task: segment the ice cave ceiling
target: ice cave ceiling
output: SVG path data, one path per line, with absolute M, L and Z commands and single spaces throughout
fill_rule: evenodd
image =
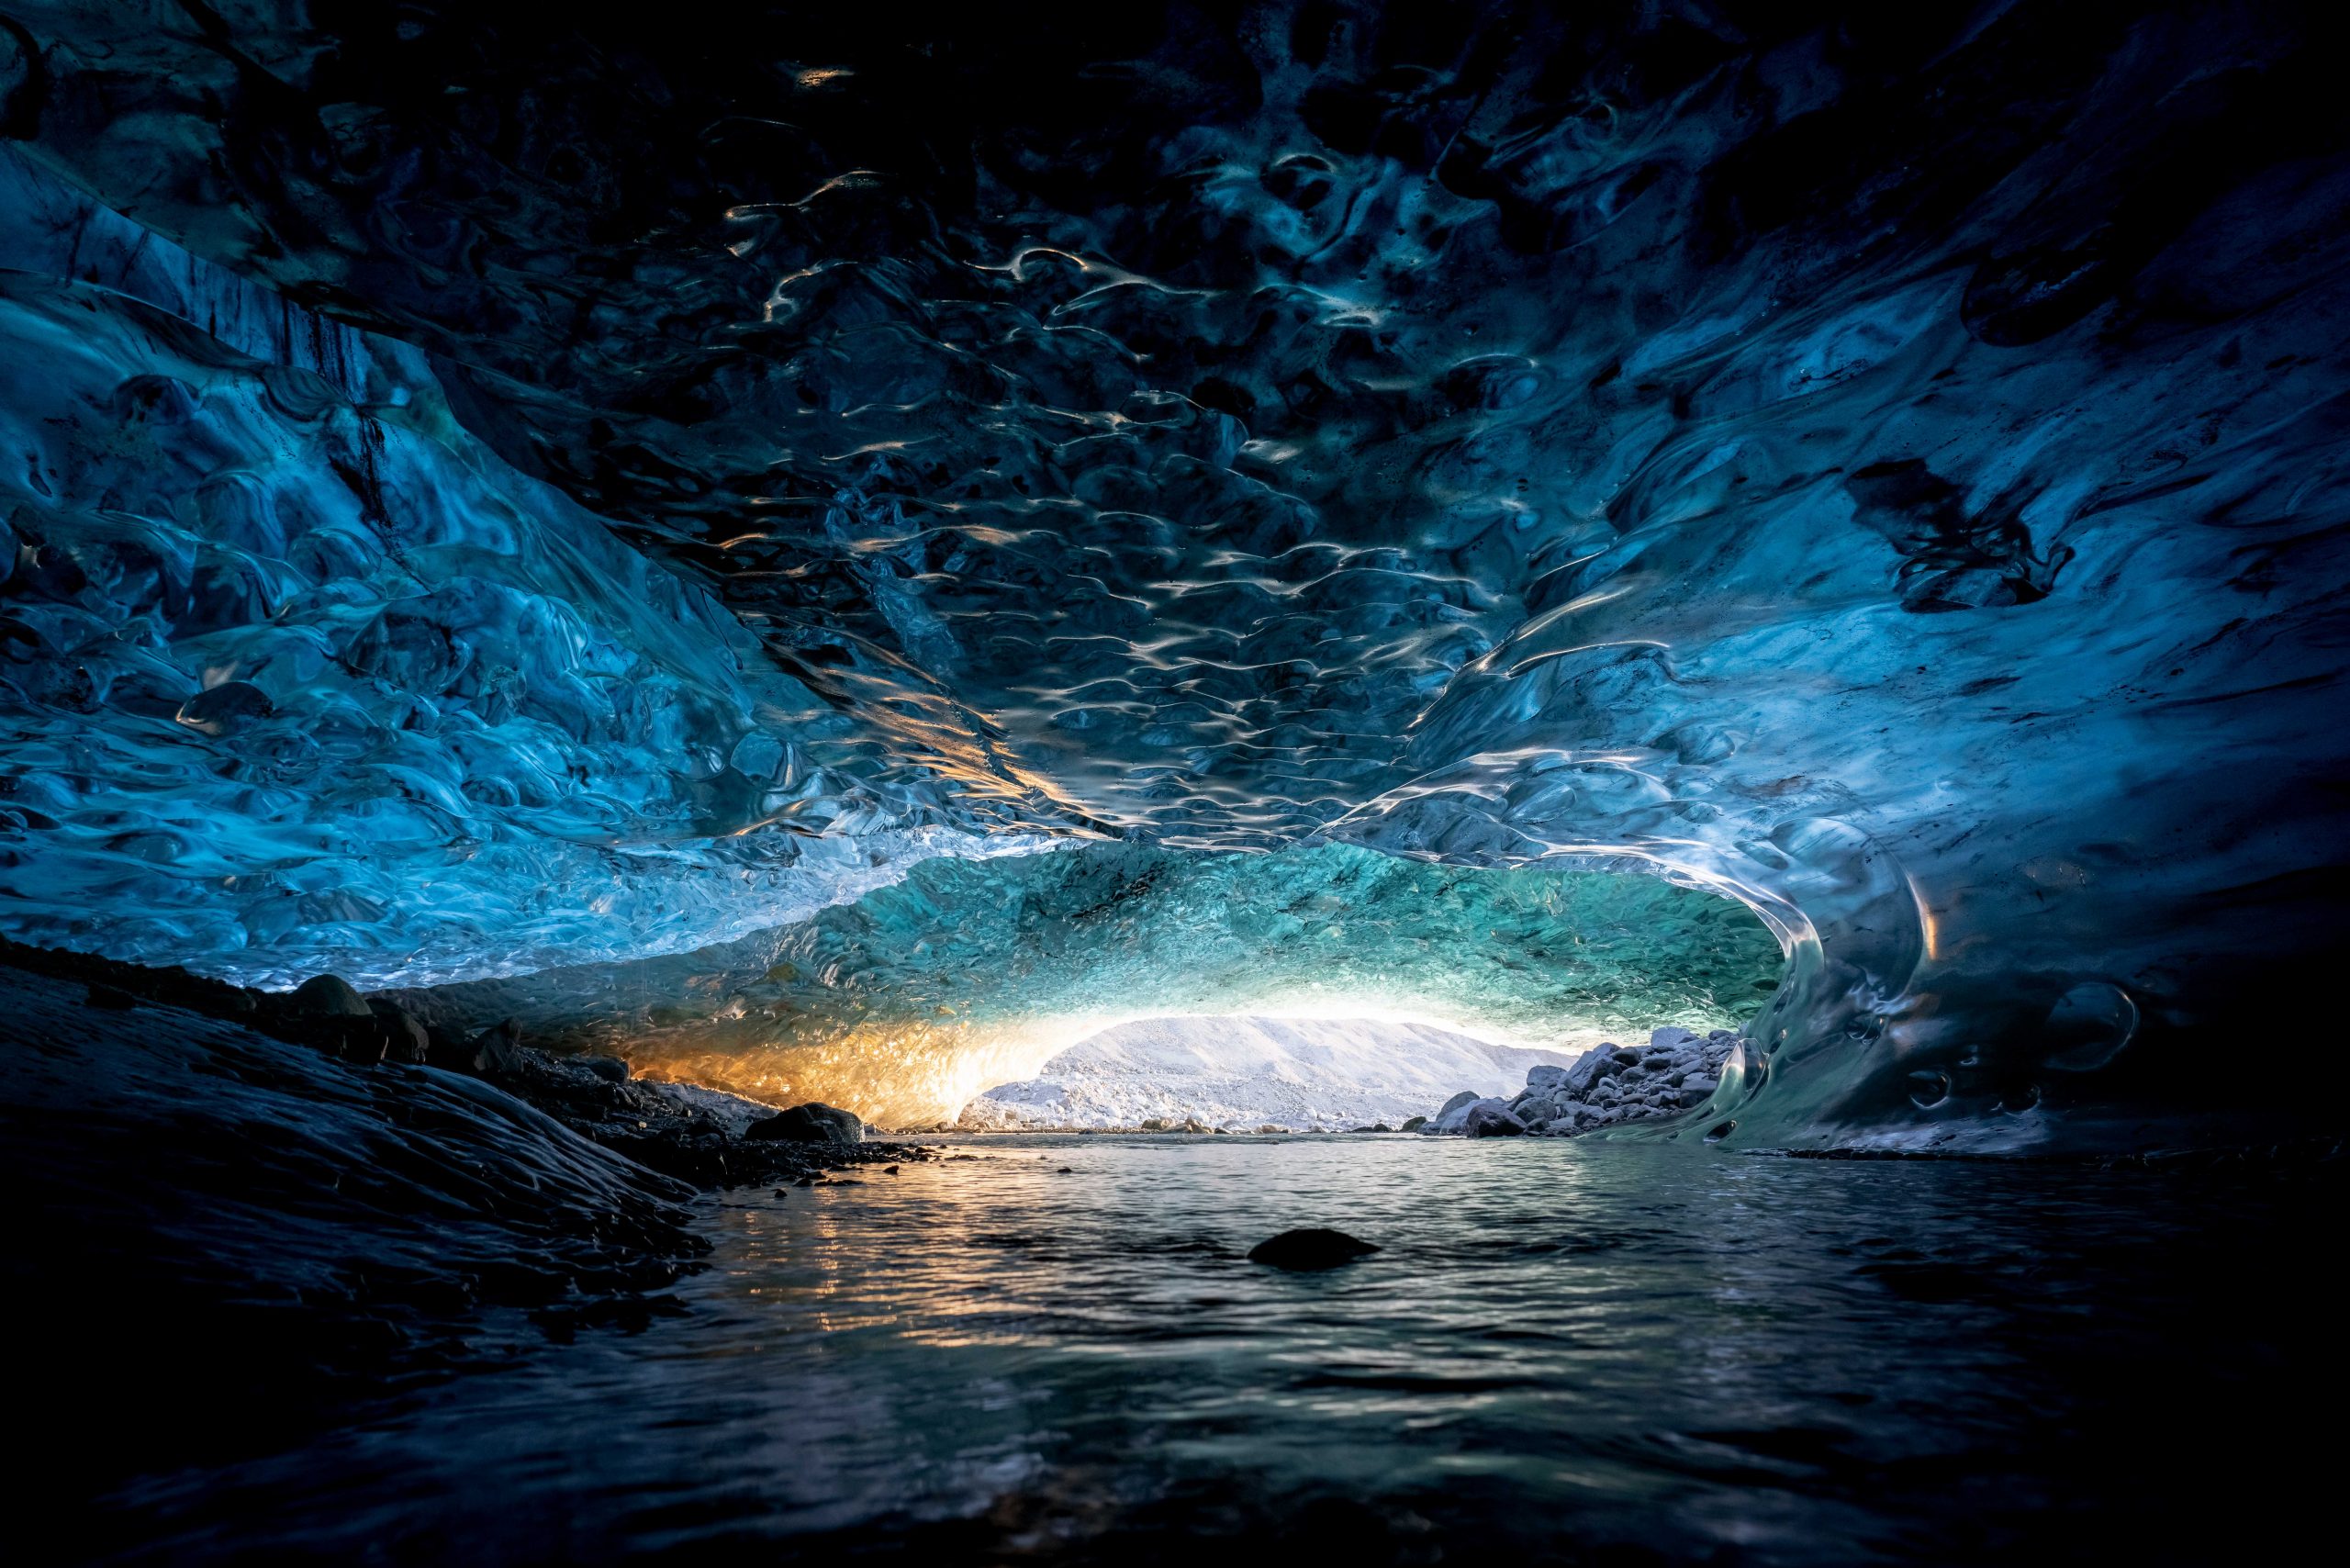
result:
M 834 5 L 547 14 L 523 6 L 0 3 L 0 920 L 12 934 L 277 982 L 330 965 L 372 986 L 474 980 L 751 943 L 926 861 L 1119 839 L 1152 854 L 1342 845 L 1472 868 L 1646 866 L 1754 909 L 1791 959 L 1754 1032 L 1771 1052 L 1751 1118 L 1786 1132 L 2000 1122 L 2031 1130 L 2229 1089 L 2177 1070 L 2199 1039 L 2269 1027 L 2342 937 L 2350 109 L 2299 5 L 1234 4 L 990 7 L 892 27 Z M 934 874 L 1001 897 L 1009 860 Z

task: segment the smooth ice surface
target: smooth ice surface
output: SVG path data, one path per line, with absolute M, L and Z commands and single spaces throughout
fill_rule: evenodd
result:
M 1505 867 L 1600 851 L 1645 858 L 1750 903 L 1786 939 L 1793 967 L 1763 1017 L 1740 1141 L 2030 1144 L 2111 1112 L 2115 1138 L 2143 1142 L 2156 1112 L 2242 1109 L 2255 1091 L 2191 1069 L 2205 1044 L 2260 1035 L 2339 948 L 2344 914 L 2350 274 L 2350 107 L 2305 8 L 2228 5 L 1512 7 L 1281 3 L 958 15 L 912 47 L 857 10 L 520 21 L 491 6 L 259 10 L 26 0 L 0 40 L 1 117 L 28 160 L 235 274 L 164 307 L 276 364 L 319 364 L 238 279 L 381 335 L 386 390 L 240 362 L 79 282 L 80 252 L 45 240 L 8 291 L 6 495 L 19 541 L 6 635 L 11 923 L 29 934 L 281 976 L 338 946 L 369 975 L 496 973 L 738 936 L 969 839 L 874 838 L 1033 827 L 1222 849 L 1332 838 L 1445 863 Z
M 1500 1046 L 1432 1026 L 1371 1019 L 1293 1019 L 1222 1016 L 1182 1016 L 1136 1021 L 1108 1029 L 1051 1057 L 1032 1079 L 991 1088 L 963 1108 L 958 1123 L 968 1128 L 1136 1128 L 1151 1120 L 1250 1132 L 1268 1127 L 1304 1131 L 1343 1130 L 1425 1114 L 1462 1089 L 1485 1096 L 1506 1095 L 1523 1087 L 1529 1067 L 1569 1062 L 1568 1054 Z

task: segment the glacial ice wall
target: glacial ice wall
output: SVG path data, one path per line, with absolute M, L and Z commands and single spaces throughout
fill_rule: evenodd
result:
M 1272 846 L 1325 834 L 1413 857 L 1499 867 L 1597 853 L 1643 857 L 1749 902 L 1794 955 L 1741 1086 L 1740 1139 L 2030 1142 L 2097 1114 L 2224 1100 L 2228 1082 L 2183 1069 L 2197 1041 L 2258 1034 L 2342 946 L 2345 402 L 2350 116 L 2303 6 L 2239 4 L 1417 6 L 1325 1 L 975 12 L 909 39 L 847 9 L 752 6 L 610 23 L 425 5 L 242 8 L 6 0 L 0 121 L 44 167 L 285 298 L 421 350 L 456 426 L 700 584 L 789 680 L 862 728 L 840 746 L 868 776 L 983 824 L 1074 823 L 1179 847 Z M 384 895 L 431 902 L 413 864 Z
M 282 984 L 330 967 L 366 983 L 416 982 L 708 944 L 791 919 L 879 883 L 926 853 L 996 851 L 951 827 L 934 797 L 855 776 L 857 725 L 779 669 L 711 595 L 628 548 L 555 490 L 515 474 L 451 421 L 421 355 L 308 314 L 100 209 L 0 151 L 0 924 L 10 935 Z
M 1209 853 L 1097 843 L 1049 854 L 980 861 L 942 856 L 912 868 L 902 880 L 797 924 L 733 944 L 632 964 L 584 966 L 398 993 L 400 1003 L 431 1021 L 470 1027 L 513 1016 L 533 1038 L 623 1054 L 639 1070 L 717 1086 L 776 1103 L 822 1098 L 890 1126 L 923 1126 L 947 1119 L 984 1089 L 1033 1075 L 1053 1055 L 1113 1025 L 1176 1014 L 1393 1019 L 1458 1030 L 1508 1047 L 1572 1051 L 1674 1024 L 1701 1031 L 1735 1023 L 1780 983 L 1781 951 L 1766 927 L 1736 902 L 1651 876 L 1535 868 L 1494 872 L 1444 866 L 1333 844 L 1272 853 Z

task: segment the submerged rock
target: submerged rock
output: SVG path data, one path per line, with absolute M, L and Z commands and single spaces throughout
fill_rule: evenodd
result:
M 1332 1228 L 1308 1227 L 1288 1230 L 1256 1245 L 1247 1255 L 1249 1261 L 1292 1271 L 1319 1271 L 1337 1267 L 1382 1249 L 1377 1246 Z
M 751 1140 L 854 1145 L 862 1142 L 865 1131 L 861 1120 L 850 1112 L 812 1102 L 789 1108 L 768 1119 L 752 1124 L 743 1136 Z

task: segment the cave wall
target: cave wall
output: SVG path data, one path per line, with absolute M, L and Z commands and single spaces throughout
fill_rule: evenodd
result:
M 2206 1045 L 2287 1029 L 2343 934 L 2344 261 L 2350 255 L 2350 120 L 2303 6 L 2252 4 L 1648 5 L 1152 5 L 972 14 L 908 38 L 813 6 L 713 7 L 654 29 L 587 13 L 554 28 L 494 7 L 6 3 L 0 123 L 39 169 L 304 309 L 378 334 L 433 434 L 597 566 L 557 599 L 716 714 L 636 734 L 599 801 L 485 839 L 483 908 L 526 903 L 635 845 L 702 914 L 645 923 L 676 947 L 766 923 L 721 908 L 799 771 L 735 767 L 750 688 L 781 692 L 758 761 L 833 742 L 834 854 L 865 829 L 1086 832 L 1213 850 L 1332 839 L 1480 867 L 1628 854 L 1749 902 L 1787 944 L 1791 976 L 1762 1018 L 1742 1138 L 1929 1143 L 1982 1126 L 2014 1142 L 2250 1095 L 2192 1067 Z M 385 945 L 471 872 L 470 805 L 338 863 L 365 900 L 309 946 Z M 252 940 L 209 861 L 199 878 L 138 870 L 78 896 L 91 941 L 204 957 Z M 498 913 L 450 930 L 435 975 L 596 957 L 638 928 Z M 157 416 L 88 401 L 146 375 L 196 386 L 183 364 L 122 348 L 62 415 L 38 375 L 26 441 L 119 446 Z M 95 826 L 28 799 L 19 885 L 78 866 Z M 79 504 L 153 518 L 183 503 L 138 491 Z M 437 457 L 397 476 L 405 506 L 450 483 Z M 368 416 L 397 452 L 423 438 L 416 413 Z M 106 727 L 69 706 L 51 741 Z M 649 621 L 705 628 L 662 652 Z M 129 938 L 166 892 L 185 913 Z

